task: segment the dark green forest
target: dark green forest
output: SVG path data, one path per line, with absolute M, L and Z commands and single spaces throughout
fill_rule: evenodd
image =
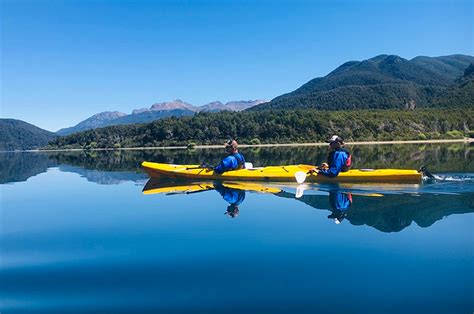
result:
M 323 142 L 332 134 L 338 134 L 349 141 L 394 140 L 421 139 L 456 138 L 466 137 L 473 126 L 474 108 L 467 107 L 452 109 L 443 108 L 408 110 L 367 110 L 345 111 L 291 110 L 273 110 L 234 112 L 200 113 L 190 117 L 173 117 L 159 120 L 146 124 L 114 126 L 86 131 L 58 138 L 44 148 L 50 149 L 63 148 L 108 148 L 149 147 L 218 144 L 233 136 L 242 144 Z
M 322 110 L 385 109 L 396 108 L 405 109 L 447 106 L 463 106 L 467 104 L 474 106 L 473 98 L 468 96 L 474 92 L 472 85 L 474 77 L 469 69 L 474 61 L 473 56 L 457 55 L 431 58 L 425 57 L 419 57 L 409 60 L 393 55 L 381 55 L 364 61 L 352 61 L 344 63 L 326 76 L 313 79 L 294 91 L 275 98 L 269 102 L 254 107 L 249 110 L 282 109 L 305 109 L 312 108 Z M 470 80 L 470 85 L 465 85 Z
M 48 144 L 48 142 L 56 138 L 58 135 L 20 120 L 12 119 L 0 119 L 0 151 L 6 151 L 21 150 L 34 149 Z

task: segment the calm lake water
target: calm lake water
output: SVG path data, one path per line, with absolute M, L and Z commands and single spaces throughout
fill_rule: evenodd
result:
M 168 150 L 55 153 L 0 153 L 0 195 L 1 199 L 0 250 L 0 313 L 330 313 L 472 313 L 474 309 L 474 147 L 467 144 L 444 145 L 392 145 L 352 147 L 355 167 L 398 167 L 418 168 L 425 163 L 436 176 L 436 181 L 422 184 L 322 185 L 271 184 L 257 185 L 209 182 L 186 183 L 163 180 L 151 182 L 138 166 L 144 160 L 179 163 L 216 163 L 222 155 L 222 150 Z M 299 148 L 247 149 L 241 150 L 255 166 L 322 162 L 326 153 L 324 146 Z

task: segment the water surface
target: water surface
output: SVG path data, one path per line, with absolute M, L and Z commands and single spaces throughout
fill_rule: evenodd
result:
M 465 144 L 445 145 L 393 145 L 352 147 L 357 167 L 418 167 L 426 163 L 437 176 L 436 182 L 414 185 L 394 184 L 346 185 L 247 184 L 243 183 L 150 181 L 138 166 L 144 160 L 179 163 L 218 162 L 222 150 L 197 150 L 66 153 L 17 153 L 1 154 L 0 307 L 2 313 L 156 313 L 421 313 L 471 313 L 474 309 L 474 241 L 473 237 L 474 183 L 472 147 Z M 256 165 L 322 162 L 326 153 L 324 148 L 305 147 L 243 150 L 247 159 Z

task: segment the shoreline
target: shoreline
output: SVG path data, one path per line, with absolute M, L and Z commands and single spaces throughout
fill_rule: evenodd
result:
M 449 143 L 470 143 L 474 142 L 474 138 L 465 138 L 461 139 L 445 139 L 423 140 L 406 140 L 384 141 L 363 141 L 347 142 L 345 146 L 360 145 L 379 145 L 402 144 L 433 144 L 440 143 L 438 144 Z M 188 149 L 188 146 L 165 146 L 163 147 L 142 147 L 120 148 L 110 148 L 80 149 L 62 149 L 40 150 L 41 149 L 29 150 L 0 151 L 0 153 L 15 152 L 58 152 L 91 151 L 105 151 L 138 150 L 167 150 Z M 316 142 L 314 143 L 289 143 L 267 144 L 244 144 L 238 146 L 240 147 L 292 147 L 315 146 L 325 146 L 329 144 L 322 142 Z M 196 145 L 191 149 L 207 149 L 222 148 L 224 145 Z

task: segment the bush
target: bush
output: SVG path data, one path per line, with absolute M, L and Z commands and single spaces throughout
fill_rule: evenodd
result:
M 261 141 L 257 138 L 253 138 L 250 142 L 250 144 L 255 145 L 260 145 L 261 143 Z
M 427 136 L 423 133 L 419 133 L 418 135 L 418 139 L 421 140 L 426 140 L 427 138 Z
M 91 142 L 84 147 L 84 149 L 89 150 L 90 150 L 94 149 L 98 147 L 98 143 L 93 141 Z
M 451 130 L 453 131 L 449 131 L 446 133 L 449 137 L 454 138 L 462 138 L 464 136 L 462 132 L 457 130 Z

